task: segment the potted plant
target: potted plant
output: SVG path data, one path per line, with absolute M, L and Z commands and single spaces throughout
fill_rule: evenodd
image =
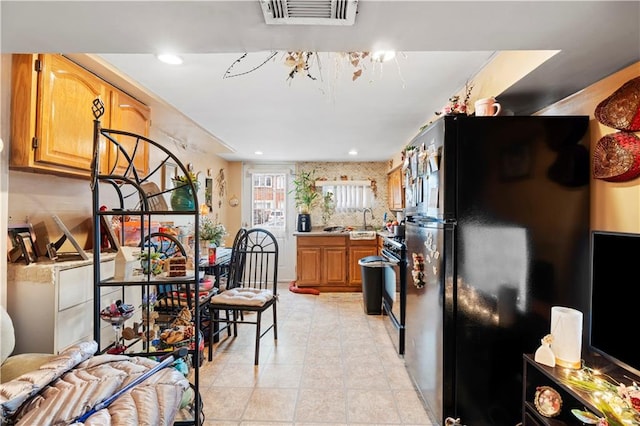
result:
M 207 241 L 217 247 L 221 245 L 223 239 L 227 234 L 225 226 L 223 224 L 216 222 L 212 220 L 207 216 L 202 216 L 200 220 L 199 229 L 199 235 L 200 241 Z
M 146 250 L 142 250 L 139 255 L 139 257 L 143 273 L 146 275 L 152 274 L 155 275 L 160 275 L 163 271 L 163 253 L 159 252 L 152 251 Z
M 315 171 L 300 171 L 293 181 L 294 189 L 291 191 L 294 192 L 296 209 L 297 207 L 299 209 L 297 229 L 300 232 L 307 232 L 311 231 L 311 226 L 310 213 L 312 208 L 320 195 L 316 190 L 315 183 Z
M 170 199 L 172 208 L 174 210 L 184 211 L 195 210 L 195 199 L 191 185 L 192 182 L 197 192 L 199 189 L 199 183 L 198 178 L 199 172 L 196 174 L 190 171 L 185 176 L 176 176 L 172 178 L 174 189 L 172 190 Z
M 335 204 L 333 198 L 333 192 L 328 192 L 323 196 L 322 203 L 322 214 L 323 224 L 326 226 L 330 220 L 335 210 Z

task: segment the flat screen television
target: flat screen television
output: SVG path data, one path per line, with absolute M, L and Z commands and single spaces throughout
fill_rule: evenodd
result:
M 640 309 L 640 234 L 593 231 L 591 245 L 592 264 L 591 281 L 590 348 L 616 364 L 631 371 L 640 376 L 640 351 L 637 347 L 637 335 L 638 313 Z

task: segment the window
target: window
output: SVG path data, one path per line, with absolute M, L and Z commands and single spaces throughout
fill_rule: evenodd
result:
M 315 184 L 322 187 L 323 196 L 330 192 L 333 193 L 333 197 L 336 212 L 349 212 L 358 211 L 372 206 L 374 196 L 371 187 L 371 181 L 338 181 L 334 182 L 328 181 L 320 181 Z
M 272 187 L 272 177 L 273 176 L 260 174 L 261 175 L 254 175 L 254 187 Z
M 280 227 L 284 228 L 285 223 L 286 199 L 286 175 L 281 173 L 254 173 L 251 180 L 253 184 L 252 191 L 252 227 L 258 226 L 268 228 Z

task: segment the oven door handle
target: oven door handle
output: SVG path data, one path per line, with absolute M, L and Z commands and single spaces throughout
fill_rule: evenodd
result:
M 389 264 L 389 266 L 395 266 L 399 264 L 401 259 L 397 259 L 395 255 L 387 250 L 383 249 L 381 255 L 385 258 L 385 262 Z

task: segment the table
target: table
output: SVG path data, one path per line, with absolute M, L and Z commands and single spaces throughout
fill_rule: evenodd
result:
M 220 287 L 220 279 L 228 276 L 231 258 L 231 248 L 227 247 L 218 247 L 216 250 L 216 257 L 214 263 L 209 263 L 207 259 L 202 259 L 199 266 L 201 270 L 205 270 L 205 274 L 214 276 L 215 278 L 214 286 L 218 288 Z
M 228 278 L 229 270 L 231 263 L 231 248 L 225 247 L 218 247 L 216 250 L 216 257 L 214 263 L 209 263 L 208 260 L 202 259 L 199 265 L 200 269 L 205 271 L 205 274 L 214 276 L 214 288 L 220 289 L 221 278 Z M 210 333 L 209 340 L 210 344 L 218 342 L 220 331 L 218 322 L 211 321 L 210 328 Z M 209 313 L 213 318 L 218 319 L 219 313 L 217 310 Z M 209 359 L 211 362 L 212 356 L 212 350 L 210 346 L 209 351 Z M 228 324 L 225 328 L 230 326 Z

